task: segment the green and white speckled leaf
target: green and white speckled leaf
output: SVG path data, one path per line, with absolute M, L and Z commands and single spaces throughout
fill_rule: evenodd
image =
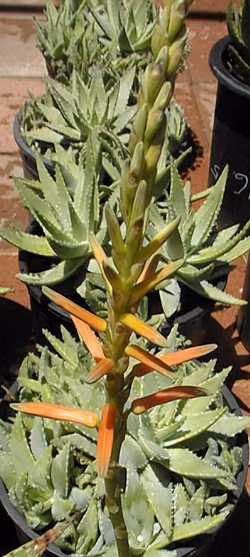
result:
M 239 298 L 235 297 L 230 294 L 226 292 L 221 290 L 205 280 L 199 281 L 193 281 L 189 284 L 192 289 L 200 295 L 206 298 L 208 298 L 218 303 L 229 305 L 237 305 L 242 306 L 246 304 L 246 302 Z
M 214 400 L 215 399 L 215 395 L 209 395 L 211 396 L 198 397 L 195 399 L 191 399 L 184 402 L 183 407 L 181 412 L 183 417 L 186 416 L 193 416 L 194 414 L 198 414 L 206 411 Z
M 169 461 L 167 464 L 167 468 L 173 472 L 190 478 L 205 479 L 210 479 L 224 477 L 226 473 L 213 466 L 209 465 L 206 461 L 198 457 L 187 449 L 175 448 L 170 448 L 165 451 L 168 455 Z M 166 465 L 163 461 L 161 465 Z
M 56 491 L 53 496 L 53 504 L 52 502 L 51 512 L 52 516 L 55 521 L 60 521 L 66 518 L 68 518 L 72 511 L 74 507 L 74 504 L 69 499 L 65 499 L 60 497 L 57 491 Z
M 59 453 L 53 460 L 51 468 L 51 480 L 54 488 L 60 497 L 64 498 L 68 496 L 69 486 L 69 477 L 70 455 L 70 446 L 68 443 Z
M 89 504 L 87 511 L 82 518 L 77 528 L 77 530 L 80 535 L 76 548 L 76 553 L 83 555 L 89 552 L 92 548 L 97 540 L 98 534 L 98 515 L 96 502 L 93 498 Z
M 231 437 L 235 437 L 234 436 L 250 427 L 250 416 L 231 416 L 225 415 L 220 418 L 213 426 L 209 427 L 209 431 L 211 431 L 219 434 L 224 435 Z
M 177 553 L 176 550 L 157 549 L 148 549 L 144 554 L 143 552 L 143 557 L 177 557 Z
M 224 383 L 230 372 L 231 371 L 231 367 L 229 367 L 218 373 L 217 372 L 214 376 L 203 382 L 199 385 L 203 388 L 209 393 L 214 394 L 218 392 Z
M 192 236 L 191 245 L 197 248 L 205 242 L 206 242 L 212 231 L 217 219 L 221 206 L 225 189 L 227 179 L 228 175 L 228 166 L 223 171 L 208 197 L 202 205 L 195 214 L 195 228 Z
M 184 442 L 205 432 L 218 420 L 225 413 L 225 409 L 223 408 L 221 409 L 213 410 L 203 413 L 195 414 L 187 416 L 183 423 L 180 424 L 180 429 L 167 439 L 164 443 L 164 447 L 167 448 L 178 444 Z
M 48 498 L 52 491 L 51 483 L 50 478 L 50 474 L 52 459 L 52 447 L 50 446 L 45 448 L 43 452 L 30 469 L 28 473 L 30 485 L 35 488 L 39 490 L 39 489 L 49 491 Z
M 48 242 L 47 238 L 40 236 L 32 235 L 22 231 L 16 228 L 0 228 L 0 234 L 1 238 L 22 250 L 46 257 L 54 257 L 55 253 Z
M 236 259 L 240 257 L 250 250 L 250 237 L 247 237 L 240 241 L 234 248 L 227 252 L 219 258 L 220 262 L 225 263 L 230 263 Z
M 81 267 L 83 263 L 83 259 L 81 257 L 80 259 L 72 260 L 62 261 L 52 268 L 38 273 L 29 273 L 31 274 L 19 273 L 17 276 L 21 281 L 27 284 L 40 285 L 38 286 L 46 285 L 51 286 L 56 285 L 65 280 L 71 276 Z
M 120 456 L 120 464 L 123 466 L 131 465 L 138 469 L 144 468 L 147 464 L 148 460 L 145 454 L 140 446 L 134 438 L 127 434 L 123 443 Z
M 16 471 L 13 457 L 8 453 L 5 452 L 1 450 L 0 455 L 0 476 L 1 478 L 8 490 L 12 489 L 15 485 L 16 481 Z
M 178 541 L 182 539 L 188 539 L 201 534 L 215 527 L 219 524 L 224 521 L 228 514 L 228 512 L 226 511 L 212 517 L 206 517 L 196 521 L 192 521 L 191 523 L 187 523 L 177 527 L 174 530 L 173 537 L 173 541 Z
M 41 418 L 38 418 L 34 417 L 32 428 L 30 436 L 30 445 L 34 458 L 39 458 L 42 454 L 47 445 L 44 428 L 43 421 Z
M 188 510 L 189 520 L 193 521 L 201 519 L 204 511 L 205 495 L 205 486 L 200 486 L 195 492 L 191 498 L 190 498 Z
M 150 542 L 153 535 L 154 513 L 148 502 L 142 483 L 135 468 L 128 466 L 127 469 L 127 484 L 125 493 L 123 499 L 123 509 L 125 521 L 129 534 L 130 543 L 132 547 L 146 548 Z
M 13 455 L 14 463 L 17 475 L 26 472 L 28 472 L 34 463 L 34 459 L 31 452 L 26 436 L 22 418 L 21 414 L 17 414 L 10 436 L 10 449 Z
M 77 348 L 71 347 L 68 342 L 67 344 L 50 333 L 48 330 L 44 329 L 43 332 L 44 335 L 47 339 L 57 354 L 58 354 L 67 362 L 74 368 L 78 365 Z
M 148 464 L 140 477 L 149 502 L 157 519 L 169 540 L 171 539 L 173 528 L 172 503 L 173 492 L 172 491 L 172 484 L 165 470 L 163 470 L 153 464 Z
M 174 516 L 174 525 L 175 527 L 179 526 L 184 523 L 185 520 L 187 516 L 189 505 L 189 499 L 186 491 L 184 487 L 181 483 L 178 483 L 175 487 L 173 496 Z
M 185 214 L 186 210 L 186 203 L 185 198 L 184 183 L 180 177 L 175 164 L 173 163 L 171 166 L 171 182 L 169 200 L 173 207 L 175 211 L 176 216 L 181 216 L 181 217 Z

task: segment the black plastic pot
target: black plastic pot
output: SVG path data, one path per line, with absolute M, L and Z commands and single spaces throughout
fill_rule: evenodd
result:
M 209 184 L 213 185 L 226 164 L 229 164 L 229 174 L 222 208 L 219 218 L 219 224 L 224 227 L 239 223 L 243 226 L 250 217 L 250 87 L 239 80 L 231 74 L 227 66 L 227 51 L 230 40 L 228 36 L 217 42 L 212 49 L 209 60 L 211 68 L 218 81 L 217 95 L 212 140 L 209 179 Z
M 193 539 L 188 542 L 184 542 L 175 547 L 177 557 L 217 557 L 216 550 L 216 543 L 217 537 L 225 535 L 225 548 L 226 542 L 227 528 L 231 526 L 236 517 L 238 504 L 242 495 L 246 479 L 248 467 L 249 451 L 248 439 L 247 434 L 244 432 L 237 436 L 237 446 L 241 447 L 243 451 L 243 468 L 239 473 L 237 479 L 237 488 L 234 494 L 234 498 L 235 504 L 233 509 L 223 524 L 205 534 Z M 0 503 L 13 523 L 15 527 L 19 545 L 37 537 L 37 535 L 27 524 L 24 518 L 10 501 L 7 491 L 2 481 L 0 479 Z M 224 398 L 230 409 L 237 415 L 241 415 L 240 409 L 234 397 L 226 387 L 223 387 L 223 392 Z M 47 557 L 65 557 L 65 554 L 56 545 L 51 545 L 46 553 Z M 0 417 L 6 420 L 6 406 L 3 413 L 1 413 L 1 406 L 0 408 Z M 225 550 L 225 557 L 229 554 Z M 221 553 L 219 557 L 223 557 Z
M 209 324 L 209 317 L 215 306 L 213 301 L 199 295 L 185 285 L 181 284 L 180 311 L 176 313 L 162 324 L 161 331 L 164 336 L 168 336 L 173 326 L 177 323 L 179 332 L 187 338 L 191 340 L 194 345 L 202 344 L 206 340 Z M 149 309 L 150 315 L 162 313 L 162 308 L 158 292 L 155 292 L 149 296 Z M 223 276 L 222 278 L 214 282 L 215 286 L 221 290 L 225 289 L 227 281 L 227 276 Z
M 60 336 L 60 329 L 61 325 L 65 326 L 72 335 L 77 336 L 75 328 L 67 312 L 57 306 L 44 295 L 40 286 L 26 284 L 30 298 L 30 303 L 32 314 L 32 327 L 37 342 L 44 343 L 45 339 L 42 333 L 42 329 L 46 329 L 56 336 Z M 54 265 L 58 263 L 57 259 L 41 257 L 24 251 L 19 251 L 19 268 L 21 273 L 28 273 L 41 272 L 48 268 L 48 264 Z M 76 289 L 84 280 L 87 268 L 83 266 L 77 273 L 60 284 L 53 286 L 53 289 L 62 294 L 76 303 L 84 307 L 87 307 L 83 299 L 77 294 Z M 40 227 L 34 220 L 29 226 L 27 230 L 30 234 L 40 234 Z
M 247 305 L 243 306 L 239 309 L 237 320 L 237 326 L 242 342 L 246 349 L 250 352 L 250 256 L 248 256 L 245 278 L 243 289 L 242 298 L 248 302 Z
M 30 179 L 38 179 L 38 175 L 34 151 L 30 147 L 25 140 L 22 134 L 20 125 L 21 117 L 21 112 L 18 112 L 15 117 L 13 125 L 13 132 L 16 143 L 20 151 L 23 167 L 23 173 L 25 178 Z M 53 165 L 48 159 L 43 159 L 46 167 L 50 174 L 53 175 L 54 173 Z

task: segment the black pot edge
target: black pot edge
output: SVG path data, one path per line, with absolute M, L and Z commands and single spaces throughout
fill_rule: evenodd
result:
M 205 536 L 211 538 L 208 543 L 209 544 L 218 531 L 225 526 L 228 521 L 232 518 L 237 508 L 238 503 L 243 492 L 248 472 L 249 450 L 249 443 L 247 434 L 245 431 L 238 435 L 239 443 L 242 448 L 242 456 L 243 468 L 239 473 L 237 479 L 237 488 L 234 493 L 235 499 L 235 506 L 226 518 L 225 521 L 216 528 L 208 531 L 202 535 L 197 537 L 198 541 L 197 546 L 176 547 L 177 557 L 192 557 L 192 553 L 195 557 L 195 552 L 200 550 Z M 0 477 L 0 503 L 14 524 L 17 530 L 21 531 L 26 537 L 32 540 L 37 538 L 39 534 L 33 531 L 27 524 L 25 519 L 11 502 L 9 498 L 8 493 L 3 482 Z M 225 385 L 224 385 L 222 390 L 224 398 L 233 412 L 240 417 L 242 414 L 239 406 L 235 397 Z M 50 557 L 64 557 L 68 554 L 63 553 L 56 545 L 51 544 L 46 554 Z
M 250 86 L 242 82 L 232 75 L 226 67 L 223 61 L 223 54 L 231 41 L 229 36 L 225 36 L 215 43 L 210 51 L 209 60 L 210 67 L 213 73 L 219 82 L 233 92 L 250 100 Z
M 27 158 L 31 159 L 32 161 L 33 166 L 36 166 L 35 153 L 27 143 L 25 140 L 24 136 L 22 135 L 20 121 L 21 123 L 21 115 L 22 109 L 20 109 L 16 114 L 13 123 L 13 133 L 15 141 L 22 155 L 23 155 Z M 43 161 L 47 169 L 50 173 L 53 173 L 53 164 L 47 159 L 43 157 Z

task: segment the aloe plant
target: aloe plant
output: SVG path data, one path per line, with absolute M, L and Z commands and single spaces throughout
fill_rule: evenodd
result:
M 69 313 L 90 356 L 90 371 L 86 370 L 88 363 L 85 351 L 77 349 L 78 362 L 72 361 L 72 353 L 65 345 L 52 339 L 52 343 L 63 360 L 70 363 L 64 366 L 55 354 L 50 376 L 43 349 L 40 368 L 38 361 L 24 384 L 23 399 L 12 408 L 26 416 L 18 415 L 6 441 L 3 440 L 5 467 L 1 464 L 0 469 L 5 471 L 13 498 L 20 498 L 25 513 L 24 484 L 37 477 L 38 467 L 36 456 L 44 461 L 44 453 L 39 450 L 38 437 L 46 450 L 48 446 L 47 428 L 55 428 L 54 440 L 59 441 L 62 421 L 69 434 L 79 432 L 76 449 L 80 457 L 80 465 L 73 474 L 73 479 L 81 475 L 80 489 L 90 487 L 92 496 L 87 509 L 83 497 L 78 504 L 84 508 L 80 534 L 84 533 L 81 547 L 77 546 L 76 553 L 128 557 L 135 553 L 147 556 L 162 555 L 162 549 L 184 538 L 199 534 L 223 521 L 232 507 L 225 493 L 235 488 L 234 478 L 240 465 L 241 455 L 239 450 L 230 451 L 227 437 L 249 424 L 249 418 L 240 419 L 230 414 L 221 397 L 220 387 L 229 370 L 212 377 L 212 366 L 177 367 L 191 359 L 208 353 L 214 349 L 212 345 L 169 354 L 167 339 L 138 316 L 138 307 L 145 294 L 172 276 L 183 264 L 183 258 L 159 267 L 158 252 L 162 245 L 175 234 L 180 220 L 175 218 L 158 234 L 147 242 L 146 229 L 152 207 L 157 166 L 165 138 L 166 120 L 165 110 L 172 96 L 174 83 L 173 77 L 182 57 L 160 43 L 154 46 L 154 61 L 146 69 L 139 97 L 139 105 L 129 144 L 131 157 L 122 174 L 120 206 L 122 217 L 121 224 L 108 204 L 105 212 L 111 244 L 111 255 L 106 254 L 93 234 L 90 239 L 92 250 L 106 284 L 108 314 L 106 319 L 97 316 L 46 287 L 43 293 Z M 72 463 L 71 443 L 65 443 L 49 468 L 56 496 L 50 493 L 49 506 L 55 512 L 70 512 L 71 499 L 67 497 L 72 486 L 68 481 Z M 15 467 L 22 464 L 8 454 L 17 442 L 23 456 L 22 468 L 27 473 L 18 475 L 8 463 L 12 460 Z M 44 417 L 42 434 L 27 436 L 24 427 L 35 427 L 29 416 Z M 44 474 L 39 474 L 38 480 L 51 483 L 46 465 Z M 33 505 L 32 509 L 48 511 L 47 485 L 44 507 Z M 37 368 L 42 369 L 41 388 L 36 384 Z M 167 21 L 167 1 L 161 19 Z M 80 367 L 82 389 L 76 382 Z M 21 489 L 16 489 L 16 481 L 23 479 Z M 42 491 L 32 488 L 33 498 Z M 56 370 L 57 364 L 60 370 L 61 387 Z M 165 413 L 162 404 L 169 404 Z M 53 384 L 48 388 L 49 375 Z M 81 433 L 84 439 L 80 446 Z M 163 24 L 161 30 L 164 39 Z
M 216 226 L 223 199 L 228 173 L 227 167 L 214 186 L 197 196 L 192 196 L 191 186 L 189 182 L 184 183 L 178 174 L 175 165 L 171 166 L 171 184 L 169 193 L 164 192 L 165 199 L 161 200 L 157 207 L 153 206 L 150 216 L 151 225 L 148 230 L 149 238 L 158 232 L 172 220 L 173 216 L 178 217 L 180 221 L 178 229 L 161 249 L 161 257 L 166 261 L 173 261 L 182 257 L 185 263 L 176 272 L 176 276 L 160 290 L 160 296 L 164 313 L 167 318 L 173 315 L 180 307 L 181 284 L 185 285 L 198 294 L 221 304 L 229 304 L 245 305 L 245 301 L 234 297 L 230 294 L 217 288 L 213 283 L 217 279 L 226 275 L 234 261 L 249 251 L 250 247 L 250 221 L 239 231 L 239 224 L 219 231 Z M 193 205 L 196 199 L 205 196 L 205 199 L 198 210 L 194 210 Z
M 231 71 L 241 80 L 248 84 L 250 83 L 250 34 L 249 30 L 250 20 L 250 8 L 248 0 L 241 0 L 240 5 L 236 5 L 233 1 L 229 5 L 227 15 L 227 23 L 228 31 L 232 42 L 228 46 L 228 61 Z
M 62 150 L 57 150 L 58 163 L 55 169 L 55 178 L 51 177 L 42 161 L 41 157 L 37 156 L 37 165 L 39 177 L 38 181 L 27 180 L 16 178 L 15 184 L 25 207 L 27 207 L 36 221 L 40 225 L 42 232 L 40 236 L 21 231 L 18 227 L 1 228 L 0 233 L 1 238 L 21 249 L 43 257 L 48 266 L 46 270 L 36 273 L 18 275 L 24 282 L 35 284 L 56 284 L 63 281 L 82 267 L 90 256 L 89 235 L 91 231 L 96 233 L 102 243 L 105 237 L 106 229 L 103 225 L 102 210 L 99 203 L 98 184 L 98 152 L 96 152 L 97 142 L 92 134 L 87 141 L 88 156 L 85 164 L 76 164 L 71 152 L 66 153 Z
M 86 1 L 82 0 L 76 5 L 70 0 L 65 0 L 56 8 L 53 1 L 49 0 L 46 6 L 45 19 L 35 19 L 35 23 L 37 44 L 45 59 L 49 75 L 60 82 L 68 83 L 74 68 L 82 76 L 89 72 L 88 65 L 96 61 L 97 57 L 101 52 L 101 45 L 98 41 L 97 33 L 95 33 L 95 26 L 87 20 L 85 11 Z
M 67 86 L 49 79 L 48 88 L 48 94 L 35 102 L 35 120 L 31 121 L 31 111 L 29 105 L 25 108 L 21 125 L 25 138 L 30 145 L 38 142 L 54 150 L 54 145 L 61 144 L 66 148 L 71 145 L 78 158 L 80 152 L 86 157 L 87 141 L 89 135 L 95 131 L 104 153 L 116 167 L 119 157 L 124 160 L 127 155 L 127 131 L 136 109 L 135 105 L 130 106 L 129 102 L 134 76 L 133 69 L 121 77 L 119 83 L 114 86 L 106 87 L 103 81 L 102 73 L 98 72 L 87 85 L 76 72 L 72 76 L 71 86 Z
M 151 375 L 138 364 L 127 406 L 134 404 L 134 413 L 129 415 L 127 431 L 121 452 L 119 474 L 126 469 L 126 487 L 122 502 L 126 523 L 129 529 L 131 548 L 148 556 L 150 549 L 160 549 L 183 539 L 195 536 L 220 523 L 232 508 L 236 476 L 241 466 L 241 449 L 234 444 L 235 435 L 249 425 L 249 418 L 238 418 L 227 409 L 220 392 L 230 369 L 214 374 L 215 361 L 200 364 L 190 360 L 210 352 L 215 346 L 181 349 L 176 330 L 173 330 L 160 356 L 161 361 L 177 367 L 173 378 L 160 374 Z M 10 498 L 24 516 L 31 527 L 38 530 L 48 526 L 54 521 L 67 519 L 72 512 L 79 511 L 82 517 L 78 524 L 69 526 L 60 537 L 60 547 L 68 552 L 85 554 L 91 550 L 109 555 L 111 550 L 115 553 L 114 538 L 104 498 L 104 480 L 98 477 L 95 464 L 97 436 L 96 429 L 87 427 L 102 410 L 106 400 L 103 379 L 91 385 L 87 381 L 93 364 L 83 343 L 76 342 L 62 326 L 62 341 L 54 337 L 48 332 L 44 332 L 52 349 L 40 348 L 40 355 L 31 354 L 25 358 L 19 373 L 19 407 L 29 411 L 47 411 L 47 419 L 16 416 L 13 425 L 2 422 L 0 426 L 1 451 L 0 456 L 0 474 L 9 492 Z M 157 389 L 170 395 L 173 384 L 189 388 L 191 384 L 206 392 L 206 396 L 185 401 L 172 402 L 165 406 L 154 406 L 147 417 L 139 412 L 143 410 L 151 392 Z M 49 419 L 51 410 L 59 412 L 63 421 Z M 77 321 L 79 332 L 82 336 L 83 322 Z M 87 404 L 88 412 L 82 410 Z M 140 403 L 134 403 L 140 396 Z M 39 407 L 40 399 L 44 404 Z

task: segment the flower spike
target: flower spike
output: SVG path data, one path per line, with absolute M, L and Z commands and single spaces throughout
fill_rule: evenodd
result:
M 147 365 L 151 369 L 160 373 L 164 375 L 168 375 L 172 378 L 174 375 L 169 366 L 169 365 L 159 359 L 159 358 L 144 350 L 138 346 L 130 345 L 125 350 L 127 355 L 134 358 L 138 360 L 143 364 Z
M 141 320 L 137 317 L 129 313 L 121 315 L 120 321 L 130 329 L 140 335 L 146 338 L 151 342 L 161 347 L 166 347 L 166 341 L 165 337 L 148 325 Z
M 98 332 L 103 332 L 106 330 L 107 324 L 105 320 L 99 317 L 78 305 L 57 292 L 47 287 L 43 287 L 43 293 L 51 300 L 70 314 L 76 317 L 89 325 L 93 329 Z
M 206 391 L 200 388 L 191 386 L 180 386 L 178 387 L 173 387 L 151 394 L 151 395 L 134 400 L 132 404 L 132 410 L 134 414 L 141 414 L 147 411 L 156 406 L 173 401 L 180 399 L 189 399 L 201 396 L 206 396 Z
M 117 415 L 117 407 L 113 404 L 108 403 L 103 407 L 102 416 L 99 428 L 97 447 L 96 458 L 97 466 L 97 470 L 100 477 L 106 477 L 110 463 L 112 453 L 114 437 L 115 428 Z
M 158 356 L 159 360 L 166 363 L 170 366 L 176 366 L 182 363 L 187 362 L 191 360 L 208 354 L 213 351 L 217 349 L 217 344 L 206 344 L 208 345 L 199 346 L 173 352 Z M 134 375 L 137 377 L 141 377 L 153 371 L 148 365 L 142 364 L 138 364 L 134 369 Z
M 16 403 L 10 405 L 15 410 L 24 413 L 45 418 L 63 421 L 70 423 L 74 423 L 85 426 L 91 428 L 97 428 L 99 421 L 98 416 L 94 412 L 81 410 L 80 408 L 68 407 L 61 405 L 52 404 L 48 403 L 32 402 Z
M 138 283 L 133 289 L 131 299 L 131 303 L 135 303 L 139 301 L 150 291 L 154 289 L 162 282 L 173 275 L 183 264 L 183 259 L 181 259 L 176 261 L 169 263 L 162 269 L 157 272 L 150 278 Z
M 113 363 L 111 359 L 105 358 L 104 358 L 91 370 L 86 379 L 86 382 L 90 384 L 94 383 L 100 379 L 105 375 L 111 372 L 111 371 L 113 367 Z
M 71 318 L 75 326 L 79 336 L 82 340 L 86 346 L 91 355 L 97 362 L 105 358 L 103 351 L 102 346 L 95 334 L 89 326 L 81 320 L 71 314 Z

